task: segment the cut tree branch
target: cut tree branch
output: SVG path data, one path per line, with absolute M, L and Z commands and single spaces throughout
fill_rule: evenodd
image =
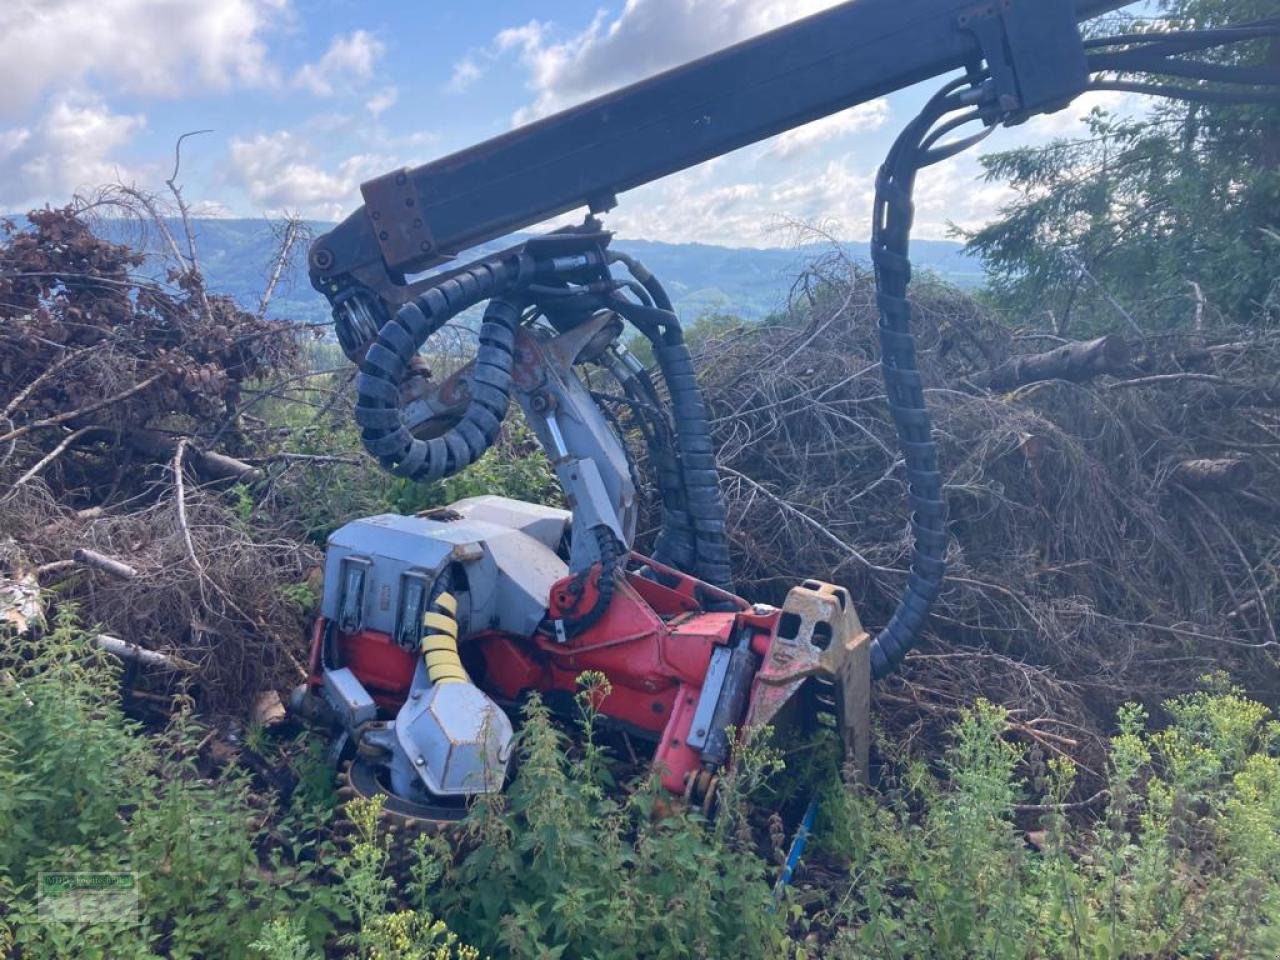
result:
M 88 548 L 81 548 L 74 551 L 73 558 L 76 563 L 91 567 L 95 569 L 121 579 L 134 579 L 139 575 L 136 568 L 124 562 Z
M 1216 459 L 1192 459 L 1180 461 L 1170 471 L 1169 479 L 1187 489 L 1196 491 L 1219 492 L 1238 490 L 1248 487 L 1254 479 L 1254 468 L 1248 461 L 1235 458 Z
M 1046 352 L 1012 358 L 974 378 L 975 385 L 994 391 L 1006 391 L 1034 382 L 1049 380 L 1064 380 L 1072 382 L 1082 382 L 1100 375 L 1122 375 L 1130 369 L 1131 354 L 1127 341 L 1120 336 L 1109 335 L 1089 341 L 1070 342 Z
M 197 473 L 207 480 L 232 480 L 248 483 L 261 479 L 263 474 L 260 469 L 246 462 L 218 453 L 200 450 L 188 443 L 185 458 Z M 154 430 L 138 428 L 124 432 L 123 439 L 135 451 L 156 462 L 170 462 L 177 452 L 180 439 Z
M 149 666 L 176 672 L 195 672 L 199 669 L 198 665 L 183 658 L 158 652 L 107 634 L 98 634 L 93 636 L 94 644 L 104 651 L 120 659 L 133 661 Z

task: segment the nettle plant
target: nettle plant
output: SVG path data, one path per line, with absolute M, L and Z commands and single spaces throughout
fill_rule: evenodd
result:
M 1152 731 L 1145 712 L 1135 705 L 1122 709 L 1111 745 L 1107 791 L 1101 816 L 1074 820 L 1066 801 L 1076 778 L 1072 763 L 1059 759 L 1047 763 L 1038 831 L 1023 832 L 1012 809 L 1025 790 L 1016 772 L 1027 756 L 1004 738 L 1005 712 L 981 702 L 958 723 L 939 777 L 920 761 L 906 761 L 889 777 L 883 794 L 829 793 L 827 827 L 852 864 L 845 899 L 810 922 L 834 935 L 830 955 L 841 957 L 1035 958 L 1280 957 L 1280 727 L 1265 709 L 1216 676 L 1201 691 L 1165 703 L 1169 726 Z
M 597 737 L 597 705 L 610 689 L 602 674 L 583 675 L 577 701 L 580 727 L 573 750 L 540 698 L 527 701 L 518 749 L 519 770 L 505 795 L 482 798 L 466 818 L 464 850 L 456 859 L 439 856 L 429 874 L 436 879 L 420 890 L 432 914 L 446 918 L 463 939 L 489 954 L 514 957 L 611 958 L 705 956 L 765 957 L 779 955 L 786 939 L 783 919 L 771 911 L 769 869 L 742 828 L 746 816 L 744 793 L 781 762 L 763 738 L 739 745 L 734 771 L 722 785 L 721 814 L 713 824 L 698 815 L 669 810 L 659 783 L 653 777 L 619 792 Z
M 314 884 L 322 835 L 310 826 L 321 821 L 318 811 L 286 813 L 252 791 L 248 776 L 229 766 L 212 773 L 199 767 L 199 746 L 207 732 L 184 707 L 159 734 L 147 734 L 120 709 L 118 665 L 99 652 L 65 606 L 52 630 L 36 636 L 5 636 L 0 643 L 0 838 L 0 954 L 34 958 L 249 957 L 251 944 L 269 918 L 288 912 L 317 940 L 331 929 L 340 907 L 322 885 Z M 139 914 L 137 923 L 53 923 L 38 916 L 38 881 L 41 871 L 121 872 L 135 874 Z

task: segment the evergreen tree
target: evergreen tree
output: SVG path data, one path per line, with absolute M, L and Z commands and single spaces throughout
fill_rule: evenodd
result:
M 1280 323 L 1280 105 L 1222 105 L 1159 100 L 1138 119 L 1123 119 L 1096 108 L 1089 118 L 1090 136 L 983 156 L 986 179 L 1008 181 L 1018 195 L 995 222 L 967 236 L 969 248 L 987 262 L 995 300 L 1018 320 L 1077 336 L 1123 323 L 1126 313 L 1146 330 L 1186 329 L 1196 322 Z M 1222 26 L 1275 15 L 1274 0 L 1162 0 L 1160 27 L 1191 29 Z M 1239 44 L 1210 54 L 1221 64 L 1280 67 L 1280 40 Z M 1126 33 L 1143 29 L 1142 21 L 1127 24 Z

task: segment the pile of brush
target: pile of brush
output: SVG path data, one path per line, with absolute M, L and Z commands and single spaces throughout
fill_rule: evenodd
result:
M 1154 701 L 1193 686 L 1201 675 L 1221 669 L 1266 702 L 1280 701 L 1280 662 L 1274 618 L 1280 593 L 1280 337 L 1257 331 L 1218 331 L 1218 335 L 1108 336 L 1079 342 L 1040 333 L 1019 334 L 954 289 L 924 281 L 913 288 L 920 355 L 944 473 L 952 534 L 947 581 L 923 643 L 879 694 L 882 710 L 897 725 L 929 724 L 981 695 L 1012 707 L 1018 724 L 1049 752 L 1063 751 L 1088 764 L 1117 704 L 1126 700 Z M 779 600 L 791 584 L 809 575 L 849 586 L 868 630 L 883 627 L 904 586 L 911 552 L 905 475 L 880 378 L 873 277 L 836 255 L 814 266 L 796 287 L 789 313 L 779 321 L 720 332 L 697 348 L 727 492 L 739 590 L 752 598 Z
M 74 606 L 83 624 L 101 629 L 100 642 L 134 662 L 180 678 L 212 709 L 240 707 L 256 692 L 297 682 L 306 576 L 316 563 L 315 551 L 289 537 L 236 493 L 236 484 L 262 484 L 269 426 L 248 414 L 264 384 L 299 375 L 300 342 L 297 328 L 244 310 L 228 298 L 209 293 L 191 264 L 177 263 L 165 283 L 141 276 L 142 254 L 99 238 L 72 209 L 34 211 L 23 228 L 7 223 L 0 249 L 0 592 L 21 603 L 1 604 L 11 627 L 29 629 L 39 613 Z

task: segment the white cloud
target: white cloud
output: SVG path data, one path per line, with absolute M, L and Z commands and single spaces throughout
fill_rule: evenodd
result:
M 822 224 L 840 237 L 864 239 L 870 236 L 875 186 L 876 167 L 872 164 L 862 166 L 844 159 L 830 160 L 818 174 L 799 174 L 776 185 L 764 205 L 786 219 L 811 224 Z M 914 195 L 915 214 L 913 236 L 924 239 L 943 239 L 949 235 L 951 223 L 966 228 L 975 228 L 989 221 L 1012 196 L 1012 191 L 1003 183 L 990 184 L 981 180 L 981 169 L 974 154 L 966 154 L 923 170 L 918 174 Z
M 1058 112 L 1034 117 L 1021 127 L 1030 137 L 1043 138 L 1065 136 L 1086 136 L 1088 132 L 1085 119 L 1094 108 L 1100 108 L 1110 113 L 1129 114 L 1140 112 L 1149 100 L 1139 95 L 1118 91 L 1090 91 L 1081 95 L 1067 107 Z
M 508 53 L 515 53 L 522 59 L 534 57 L 549 29 L 549 25 L 533 20 L 521 26 L 501 30 L 487 47 L 469 50 L 462 58 L 455 62 L 446 89 L 453 93 L 464 92 L 485 75 L 496 60 Z M 597 19 L 604 15 L 598 12 Z
M 376 118 L 395 104 L 398 99 L 398 91 L 396 87 L 392 86 L 377 91 L 366 103 L 366 110 Z
M 364 30 L 357 30 L 350 34 L 335 36 L 327 50 L 319 60 L 301 67 L 295 77 L 294 84 L 319 96 L 330 96 L 334 91 L 336 83 L 368 80 L 372 75 L 376 62 L 385 50 L 384 46 L 376 37 Z
M 450 80 L 447 86 L 450 91 L 455 93 L 464 91 L 483 76 L 485 69 L 478 61 L 475 55 L 468 55 L 458 61 L 454 64 Z
M 601 10 L 584 30 L 565 39 L 553 42 L 549 25 L 536 21 L 498 33 L 491 54 L 515 53 L 529 73 L 529 86 L 536 99 L 516 114 L 515 121 L 521 123 L 722 48 L 730 44 L 836 4 L 840 0 L 629 0 L 614 20 Z
M 0 131 L 0 208 L 17 209 L 47 202 L 58 203 L 67 201 L 75 191 L 91 189 L 127 175 L 111 156 L 145 126 L 145 118 L 139 115 L 114 114 L 99 98 L 67 95 L 51 101 L 34 125 Z
M 1004 182 L 987 183 L 982 178 L 982 172 L 976 153 L 968 153 L 925 170 L 917 177 L 915 193 L 916 214 L 913 235 L 925 238 L 947 238 L 951 224 L 966 229 L 976 229 L 993 220 L 1001 207 L 1013 199 L 1014 191 Z
M 190 211 L 192 216 L 205 219 L 223 219 L 235 217 L 235 212 L 226 204 L 218 200 L 203 199 L 190 204 Z
M 524 54 L 534 54 L 542 47 L 545 37 L 550 33 L 550 26 L 542 22 L 533 20 L 521 26 L 501 30 L 496 36 L 493 43 L 493 52 L 500 53 L 516 50 Z M 587 33 L 593 32 L 605 15 L 603 11 L 599 11 L 594 18 L 592 26 L 588 28 Z
M 626 237 L 681 242 L 696 242 L 728 246 L 768 246 L 778 244 L 770 184 L 752 180 L 723 180 L 723 165 L 711 162 L 674 175 L 626 194 L 618 208 L 606 215 L 606 225 Z M 574 213 L 561 218 L 563 223 L 580 221 L 580 214 Z
M 734 179 L 734 171 L 745 172 L 747 168 L 731 162 L 704 165 L 674 175 L 625 195 L 623 203 L 606 217 L 606 225 L 624 237 L 733 246 L 760 247 L 785 245 L 805 233 L 805 227 L 817 227 L 832 236 L 861 243 L 869 236 L 875 185 L 875 161 L 841 158 L 810 164 L 781 179 Z M 983 183 L 977 158 L 969 154 L 922 171 L 917 181 L 915 237 L 925 239 L 947 239 L 951 224 L 973 229 L 989 221 L 1013 195 L 1007 185 Z M 578 221 L 577 213 L 560 218 L 556 224 Z
M 261 134 L 248 139 L 236 138 L 230 143 L 231 176 L 244 188 L 251 201 L 270 216 L 288 210 L 319 219 L 338 219 L 359 203 L 358 187 L 360 183 L 394 166 L 391 159 L 370 154 L 358 154 L 343 161 L 335 168 L 328 169 L 316 162 L 310 144 L 289 131 Z
M 831 141 L 840 139 L 854 133 L 871 131 L 883 127 L 889 118 L 890 111 L 888 101 L 883 98 L 879 98 L 815 121 L 782 134 L 775 138 L 767 151 L 768 155 L 784 158 L 809 151 Z
M 270 84 L 277 79 L 262 36 L 283 13 L 289 0 L 167 0 L 161 4 L 151 0 L 4 0 L 0 7 L 0 113 L 15 115 L 39 100 L 52 87 L 72 84 L 89 77 L 109 80 L 124 91 L 160 96 L 174 96 L 190 89 L 214 90 Z

